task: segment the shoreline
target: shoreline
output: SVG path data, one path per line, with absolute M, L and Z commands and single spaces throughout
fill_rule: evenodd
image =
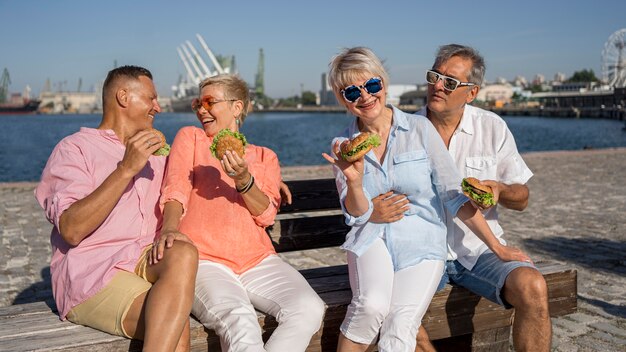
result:
M 309 165 L 289 166 L 281 167 L 284 180 L 304 179 L 333 177 L 332 169 L 330 165 L 321 164 L 319 165 Z M 537 151 L 521 153 L 524 160 L 538 158 L 563 156 L 590 155 L 604 154 L 612 152 L 617 153 L 626 153 L 626 147 L 613 147 L 609 148 L 588 149 L 578 150 L 566 150 L 544 151 Z M 8 182 L 0 182 L 0 189 L 13 188 L 34 188 L 40 182 L 36 181 L 10 181 Z

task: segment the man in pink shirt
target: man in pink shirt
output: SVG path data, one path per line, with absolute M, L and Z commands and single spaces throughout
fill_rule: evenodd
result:
M 151 130 L 154 116 L 161 111 L 150 71 L 134 66 L 123 66 L 110 71 L 103 85 L 103 117 L 97 129 L 83 128 L 78 132 L 63 139 L 54 149 L 44 170 L 35 194 L 48 219 L 54 225 L 51 235 L 52 253 L 51 268 L 53 293 L 61 319 L 96 328 L 109 333 L 144 340 L 144 351 L 189 351 L 189 320 L 198 260 L 197 250 L 184 234 L 159 237 L 162 217 L 158 204 L 166 161 L 165 157 L 152 155 L 163 143 Z M 160 242 L 165 242 L 166 249 L 157 263 L 149 263 L 149 250 Z

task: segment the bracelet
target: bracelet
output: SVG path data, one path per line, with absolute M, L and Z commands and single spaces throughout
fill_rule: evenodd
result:
M 236 189 L 239 193 L 243 194 L 247 192 L 251 189 L 254 184 L 254 177 L 252 174 L 247 184 L 242 188 L 241 189 L 237 188 Z

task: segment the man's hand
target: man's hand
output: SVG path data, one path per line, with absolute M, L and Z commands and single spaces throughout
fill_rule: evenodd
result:
M 481 180 L 480 183 L 487 186 L 491 187 L 494 195 L 494 202 L 503 206 L 508 209 L 522 211 L 528 206 L 529 190 L 527 186 L 523 184 L 513 184 L 509 185 L 492 180 Z M 479 209 L 484 210 L 480 206 Z
M 372 199 L 373 205 L 374 208 L 369 220 L 374 223 L 389 223 L 397 221 L 403 218 L 405 212 L 409 209 L 408 205 L 409 201 L 405 194 L 396 194 L 392 191 L 380 195 Z
M 532 261 L 528 255 L 521 250 L 517 248 L 503 245 L 500 245 L 495 248 L 491 249 L 497 257 L 503 261 L 507 262 L 510 261 L 516 261 L 532 263 Z
M 161 142 L 159 138 L 151 132 L 146 130 L 138 132 L 126 141 L 126 147 L 124 156 L 118 167 L 125 172 L 128 176 L 132 177 L 138 174 L 143 169 L 152 153 L 153 153 L 161 147 Z
M 151 265 L 157 264 L 163 257 L 166 248 L 171 248 L 175 241 L 182 241 L 187 242 L 193 244 L 193 242 L 184 234 L 177 231 L 165 231 L 161 233 L 159 238 L 157 238 L 153 244 L 152 250 L 148 254 L 148 263 Z

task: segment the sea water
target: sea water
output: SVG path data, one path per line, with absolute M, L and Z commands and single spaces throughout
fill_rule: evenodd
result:
M 331 139 L 340 134 L 353 118 L 345 113 L 262 113 L 256 112 L 248 116 L 241 130 L 250 143 L 270 148 L 276 152 L 282 166 L 307 165 L 318 165 L 326 163 L 320 153 L 329 152 Z M 75 132 L 82 126 L 96 128 L 100 121 L 101 115 L 1 115 L 0 120 L 0 182 L 37 181 L 53 148 L 62 138 Z M 520 152 L 563 150 L 578 150 L 586 148 L 626 147 L 626 133 L 623 121 L 596 119 L 579 119 L 536 117 L 504 117 L 514 136 Z M 162 131 L 171 144 L 179 128 L 189 125 L 201 126 L 193 113 L 163 113 L 156 116 L 153 126 Z

